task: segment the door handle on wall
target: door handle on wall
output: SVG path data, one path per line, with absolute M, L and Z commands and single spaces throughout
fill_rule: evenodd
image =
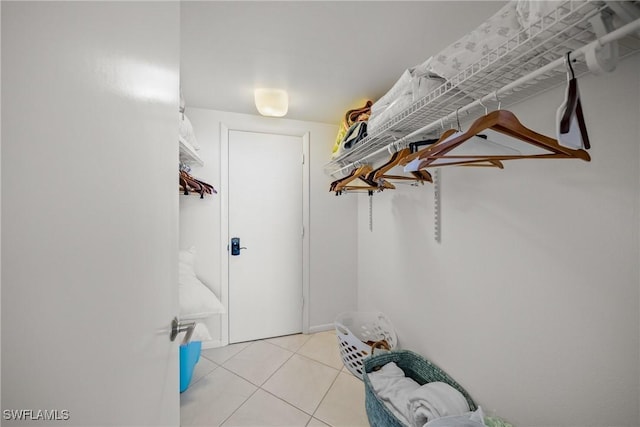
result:
M 232 256 L 236 256 L 240 255 L 241 248 L 242 249 L 248 249 L 245 247 L 241 247 L 240 244 L 240 238 L 236 237 L 232 237 L 234 238 L 231 238 L 231 254 Z

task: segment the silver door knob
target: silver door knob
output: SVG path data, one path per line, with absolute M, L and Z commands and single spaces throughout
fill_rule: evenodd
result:
M 170 342 L 174 342 L 178 334 L 182 332 L 187 332 L 183 340 L 183 345 L 189 342 L 194 331 L 196 325 L 196 321 L 186 322 L 180 322 L 175 316 L 171 323 Z

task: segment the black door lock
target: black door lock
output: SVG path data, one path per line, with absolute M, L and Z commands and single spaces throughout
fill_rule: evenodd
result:
M 232 237 L 234 238 L 231 238 L 231 254 L 232 256 L 236 256 L 240 255 L 241 248 L 242 249 L 248 249 L 245 247 L 241 247 L 240 244 L 240 238 L 236 237 Z

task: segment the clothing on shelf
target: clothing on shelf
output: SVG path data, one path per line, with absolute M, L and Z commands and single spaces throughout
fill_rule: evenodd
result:
M 348 136 L 354 132 L 354 125 L 359 123 L 364 124 L 368 121 L 371 114 L 372 101 L 368 100 L 362 107 L 349 110 L 346 112 L 343 121 L 340 126 L 332 152 L 332 159 L 340 155 L 346 150 L 350 149 L 358 142 L 366 136 L 366 126 L 360 130 L 359 127 L 356 134 L 357 138 L 351 138 L 350 142 L 347 147 L 344 144 Z

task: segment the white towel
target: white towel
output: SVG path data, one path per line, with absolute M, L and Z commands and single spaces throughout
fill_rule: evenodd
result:
M 468 404 L 464 396 L 457 390 L 448 384 L 441 382 L 432 382 L 424 385 L 410 394 L 408 399 L 409 419 L 411 425 L 418 427 L 422 427 L 428 422 L 434 419 L 451 415 L 460 415 L 470 411 Z
M 387 407 L 394 415 L 398 419 L 405 425 L 410 426 L 408 410 L 408 396 L 419 389 L 420 385 L 412 379 L 405 376 L 404 372 L 393 362 L 385 364 L 379 371 L 369 373 L 368 376 L 374 391 L 379 398 L 384 401 Z
M 442 417 L 426 423 L 423 427 L 486 427 L 484 420 L 484 414 L 482 408 L 478 407 L 477 411 L 463 414 L 464 415 L 458 415 Z

